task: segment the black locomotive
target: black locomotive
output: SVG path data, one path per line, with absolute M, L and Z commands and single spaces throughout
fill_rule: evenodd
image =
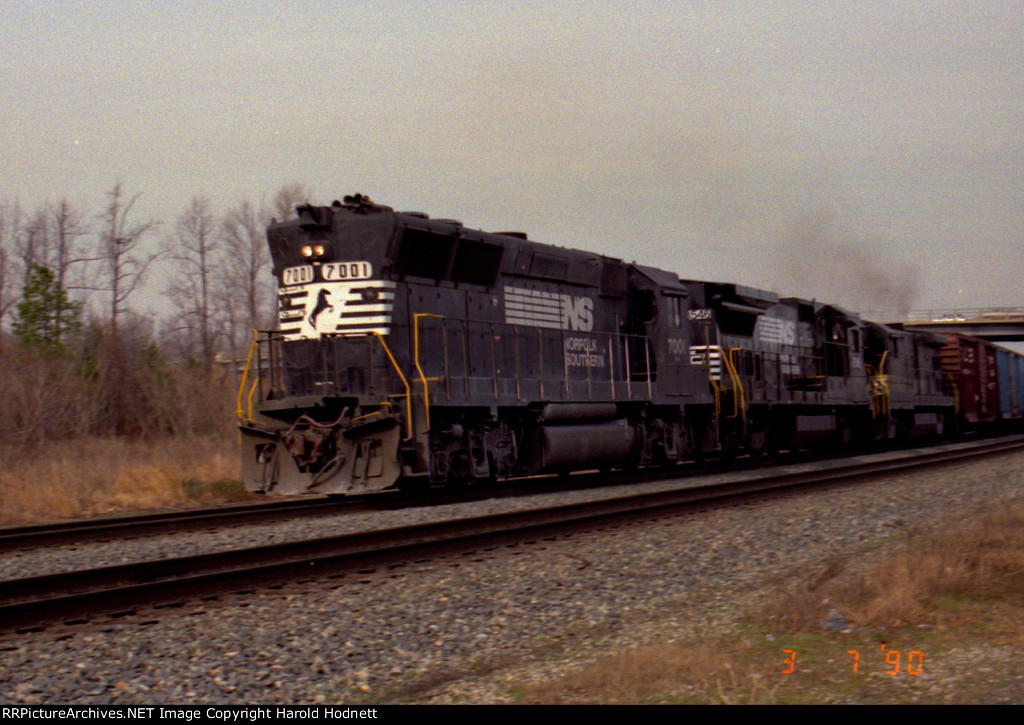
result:
M 708 454 L 727 455 L 858 440 L 895 439 L 941 432 L 953 424 L 958 401 L 938 357 L 945 338 L 899 330 L 866 321 L 838 307 L 731 284 L 684 280 L 669 272 L 587 252 L 535 243 L 519 232 L 488 233 L 418 213 L 400 213 L 357 194 L 328 206 L 300 206 L 296 220 L 270 225 L 267 234 L 279 287 L 279 330 L 259 333 L 239 398 L 244 481 L 251 490 L 273 493 L 357 493 L 440 482 L 460 483 L 547 472 L 663 465 Z

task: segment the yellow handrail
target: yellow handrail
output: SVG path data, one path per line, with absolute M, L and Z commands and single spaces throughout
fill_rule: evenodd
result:
M 253 421 L 253 407 L 252 402 L 253 396 L 258 386 L 261 378 L 257 375 L 254 380 L 249 392 L 247 401 L 248 405 L 248 420 Z
M 880 359 L 878 369 L 878 373 L 872 377 L 872 388 L 873 404 L 875 415 L 887 414 L 891 411 L 890 396 L 890 392 L 888 382 L 888 375 L 884 373 L 884 368 L 888 352 L 889 351 L 885 351 Z
M 734 413 L 732 417 L 739 415 L 744 422 L 746 419 L 745 392 L 737 370 L 733 361 L 733 353 L 743 348 L 736 347 L 729 350 L 728 356 L 726 362 L 728 371 L 738 394 L 734 393 Z
M 416 313 L 414 316 L 414 363 L 423 385 L 425 416 L 425 422 L 427 430 L 430 431 L 429 397 L 428 380 L 425 375 L 420 364 L 419 353 L 419 322 L 422 317 L 429 317 L 439 319 L 444 319 L 443 316 L 429 313 Z
M 718 350 L 721 355 L 721 349 L 714 346 L 706 345 L 702 351 L 704 360 L 703 364 L 708 369 L 708 378 L 714 393 L 715 413 L 716 418 L 721 412 L 721 387 L 715 379 L 711 366 L 710 353 L 713 348 Z
M 250 346 L 246 364 L 240 384 L 237 399 L 237 404 L 236 415 L 240 423 L 244 422 L 243 399 L 244 393 L 253 355 L 258 345 L 258 331 L 253 330 L 253 339 Z M 251 402 L 250 407 L 249 420 L 252 420 L 251 409 Z
M 411 401 L 411 391 L 407 380 L 398 365 L 395 359 L 385 341 L 382 334 L 374 329 L 373 333 L 379 340 L 385 352 L 399 376 L 405 389 L 406 407 L 407 439 L 412 438 L 413 434 L 412 428 Z

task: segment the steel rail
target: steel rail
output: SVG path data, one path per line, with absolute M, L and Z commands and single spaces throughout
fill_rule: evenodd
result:
M 262 585 L 342 573 L 361 572 L 383 566 L 395 566 L 445 553 L 492 547 L 630 521 L 659 517 L 718 500 L 735 499 L 801 486 L 829 484 L 1011 452 L 1024 448 L 1024 437 L 945 447 L 951 450 L 916 452 L 903 456 L 808 471 L 754 475 L 725 484 L 699 484 L 665 491 L 643 492 L 581 504 L 562 505 L 519 512 L 495 514 L 230 551 L 0 582 L 0 631 L 28 631 L 48 622 L 76 623 L 101 613 L 112 616 L 134 612 L 137 607 L 176 603 L 191 598 L 242 591 Z
M 357 500 L 331 501 L 319 496 L 311 498 L 219 506 L 185 510 L 76 520 L 63 522 L 0 528 L 0 552 L 21 549 L 120 538 L 137 537 L 163 533 L 175 533 L 204 528 L 256 522 L 281 520 L 311 513 L 337 513 L 337 509 L 352 505 Z
M 649 468 L 609 473 L 581 472 L 569 478 L 546 476 L 510 479 L 497 486 L 459 490 L 431 490 L 414 494 L 398 491 L 387 491 L 359 497 L 329 498 L 318 496 L 138 514 L 123 515 L 40 524 L 0 527 L 0 552 L 166 534 L 173 534 L 212 528 L 277 522 L 296 518 L 402 507 L 450 504 L 490 498 L 568 491 L 655 481 L 714 473 L 739 472 L 768 467 L 774 468 L 823 459 L 837 460 L 816 452 L 795 451 L 754 462 L 746 459 L 713 459 L 702 463 L 688 462 L 681 467 Z M 843 455 L 848 458 L 866 453 L 847 450 Z M 944 445 L 963 445 L 964 441 L 954 441 Z
M 472 488 L 464 490 L 433 490 L 422 492 L 387 491 L 361 496 L 330 498 L 319 495 L 298 499 L 278 500 L 139 514 L 133 514 L 30 525 L 0 527 L 0 553 L 35 548 L 179 533 L 210 528 L 277 522 L 302 517 L 324 516 L 363 511 L 373 511 L 403 507 L 442 505 L 496 497 L 511 497 L 544 491 L 552 493 L 584 487 L 616 485 L 625 481 L 622 475 L 605 475 L 598 482 L 593 475 L 583 474 L 566 481 L 549 476 L 526 479 L 508 479 L 500 487 Z M 633 472 L 631 480 L 654 480 L 668 476 L 679 476 L 683 471 L 644 471 Z

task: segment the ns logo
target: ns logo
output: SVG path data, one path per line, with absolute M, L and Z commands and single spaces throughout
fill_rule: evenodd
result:
M 593 330 L 593 300 L 588 297 L 571 297 L 567 295 L 560 295 L 561 305 L 561 328 L 567 330 L 588 332 Z
M 506 323 L 525 326 L 586 332 L 592 331 L 594 324 L 594 302 L 592 298 L 521 287 L 506 286 L 504 290 L 505 294 L 505 311 Z

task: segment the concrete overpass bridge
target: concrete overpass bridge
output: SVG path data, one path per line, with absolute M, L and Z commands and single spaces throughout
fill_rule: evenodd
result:
M 863 318 L 902 324 L 905 328 L 939 332 L 952 332 L 970 335 L 994 342 L 1024 342 L 1024 307 L 992 307 L 984 308 L 939 309 L 916 311 L 903 315 L 864 313 Z

